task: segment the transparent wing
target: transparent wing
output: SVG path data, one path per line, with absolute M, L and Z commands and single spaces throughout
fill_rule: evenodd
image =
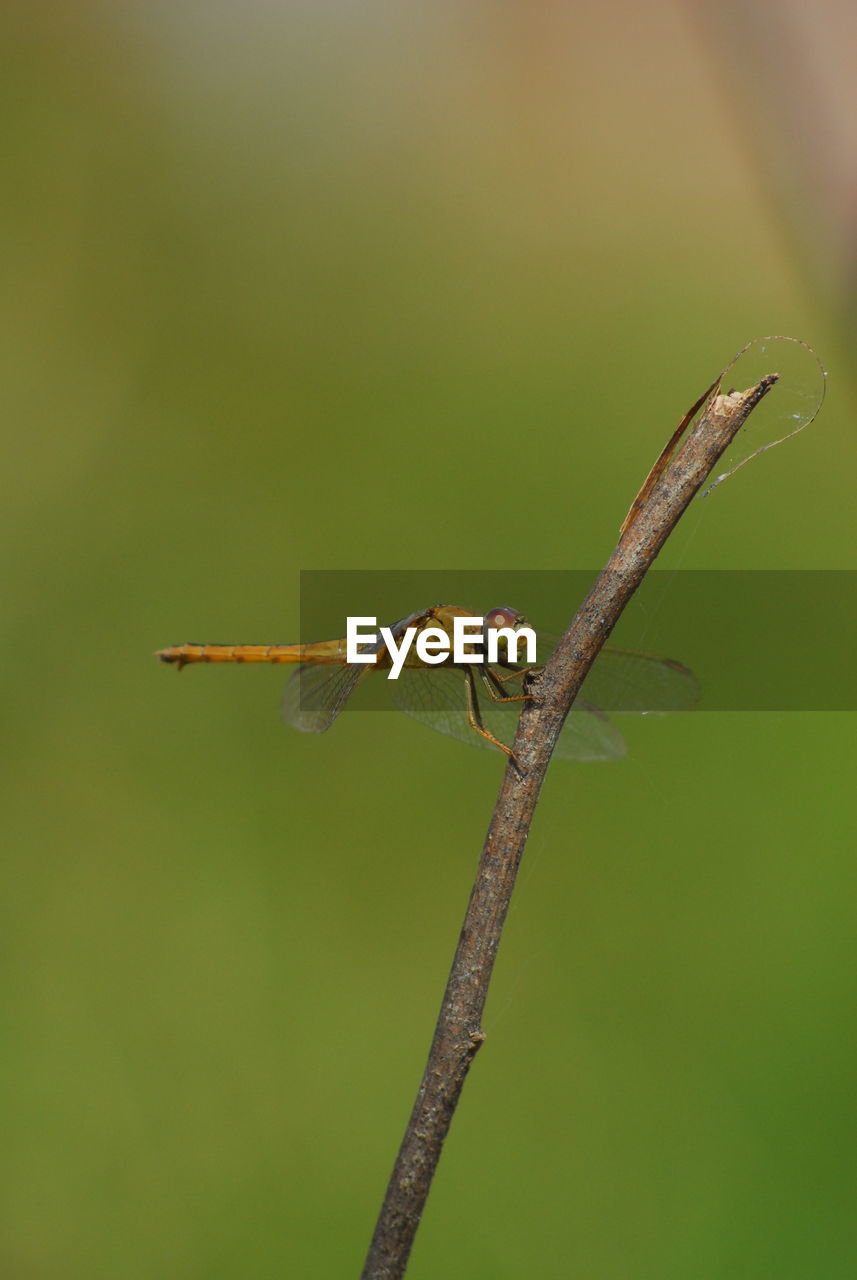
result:
M 626 754 L 626 745 L 622 734 L 607 716 L 599 708 L 577 700 L 571 709 L 555 746 L 554 754 L 557 758 L 582 761 L 594 761 L 618 758 Z
M 453 669 L 452 668 L 405 668 L 397 680 L 390 682 L 392 699 L 398 709 L 438 732 L 446 734 L 470 745 L 494 751 L 498 750 L 470 726 L 466 712 L 466 690 L 464 673 Z M 517 717 L 507 717 L 508 722 L 501 725 L 502 731 L 494 734 L 506 742 L 510 724 L 513 733 Z M 521 704 L 509 704 L 519 711 Z
M 605 648 L 599 655 L 563 727 L 554 752 L 558 758 L 582 761 L 611 759 L 625 754 L 624 738 L 603 711 L 654 713 L 691 709 L 696 703 L 699 689 L 692 673 L 679 663 L 633 651 Z M 472 728 L 468 720 L 464 672 L 444 667 L 404 668 L 398 680 L 388 683 L 396 707 L 435 730 L 479 749 L 498 750 Z M 287 723 L 304 732 L 324 733 L 342 711 L 359 682 L 375 668 L 366 664 L 341 665 L 306 663 L 297 667 L 285 687 L 281 712 Z M 499 703 L 491 700 L 476 669 L 476 688 L 483 727 L 511 747 L 522 703 Z M 539 660 L 544 662 L 557 642 L 553 637 L 539 635 Z M 521 692 L 522 677 L 508 679 L 503 688 L 512 695 Z
M 285 687 L 281 707 L 281 714 L 286 723 L 303 732 L 321 733 L 329 729 L 344 707 L 357 685 L 374 668 L 366 664 L 337 665 L 305 663 L 296 667 Z
M 605 712 L 662 713 L 694 709 L 698 701 L 699 687 L 696 678 L 688 668 L 673 660 L 632 650 L 606 646 L 600 652 L 582 686 L 578 700 Z M 540 632 L 538 636 L 538 661 L 543 664 L 547 661 L 559 641 L 556 637 Z
M 671 712 L 694 709 L 698 701 L 699 687 L 696 678 L 688 668 L 672 660 L 620 648 L 604 647 L 581 688 L 580 698 L 605 711 L 645 713 Z
M 413 668 L 404 670 L 397 681 L 391 681 L 393 701 L 400 710 L 429 727 L 474 747 L 496 751 L 494 746 L 474 730 L 468 721 L 464 673 L 450 668 Z M 577 760 L 605 760 L 623 755 L 625 751 L 624 739 L 614 725 L 596 708 L 587 704 L 576 704 L 567 718 L 554 752 L 558 758 Z M 500 740 L 511 746 L 522 704 L 518 702 L 502 703 L 493 702 L 484 690 L 477 673 L 477 692 L 481 717 L 485 728 Z M 520 692 L 520 681 L 510 681 L 507 687 L 510 693 Z

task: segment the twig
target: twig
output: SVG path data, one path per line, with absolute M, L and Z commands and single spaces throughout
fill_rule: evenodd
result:
M 392 1173 L 362 1275 L 362 1280 L 401 1280 L 449 1126 L 471 1064 L 483 1040 L 481 1020 L 500 937 L 537 800 L 555 743 L 569 710 L 592 663 L 686 508 L 755 406 L 778 379 L 773 373 L 745 392 L 718 395 L 718 380 L 685 418 L 647 478 L 630 511 L 613 554 L 547 664 L 528 689 L 540 700 L 525 703 L 484 846 L 422 1081 Z M 681 444 L 679 437 L 709 394 L 713 398 Z

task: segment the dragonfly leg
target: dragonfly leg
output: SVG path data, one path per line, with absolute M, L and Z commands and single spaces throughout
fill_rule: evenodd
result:
M 527 693 L 515 695 L 508 695 L 503 688 L 503 678 L 498 676 L 491 667 L 480 667 L 480 676 L 490 698 L 495 702 L 513 702 L 534 701 L 533 696 Z M 526 673 L 522 670 L 511 675 L 522 675 Z
M 503 684 L 507 683 L 513 680 L 544 669 L 539 665 L 533 665 L 531 666 L 521 667 L 515 666 L 505 673 L 501 675 L 492 669 L 492 674 L 498 683 Z
M 510 747 L 497 738 L 487 730 L 482 722 L 472 665 L 464 666 L 466 698 L 466 712 L 469 725 L 472 729 L 497 747 L 513 760 L 516 765 L 520 770 L 520 766 Z

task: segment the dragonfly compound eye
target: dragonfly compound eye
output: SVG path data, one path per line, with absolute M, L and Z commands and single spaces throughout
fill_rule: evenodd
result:
M 504 628 L 510 628 L 515 629 L 522 624 L 525 620 L 522 614 L 510 606 L 501 606 L 489 610 L 485 617 L 486 626 L 497 629 Z

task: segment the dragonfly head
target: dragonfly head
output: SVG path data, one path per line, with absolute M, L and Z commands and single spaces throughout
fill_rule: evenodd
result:
M 529 625 L 524 615 L 511 606 L 499 606 L 489 610 L 485 616 L 485 631 L 507 629 L 517 632 L 521 627 Z M 500 637 L 499 651 L 502 657 L 506 646 L 504 638 Z
M 485 617 L 486 628 L 498 629 L 503 628 L 511 628 L 516 630 L 521 626 L 526 624 L 526 619 L 519 611 L 510 606 L 499 606 L 489 610 Z

